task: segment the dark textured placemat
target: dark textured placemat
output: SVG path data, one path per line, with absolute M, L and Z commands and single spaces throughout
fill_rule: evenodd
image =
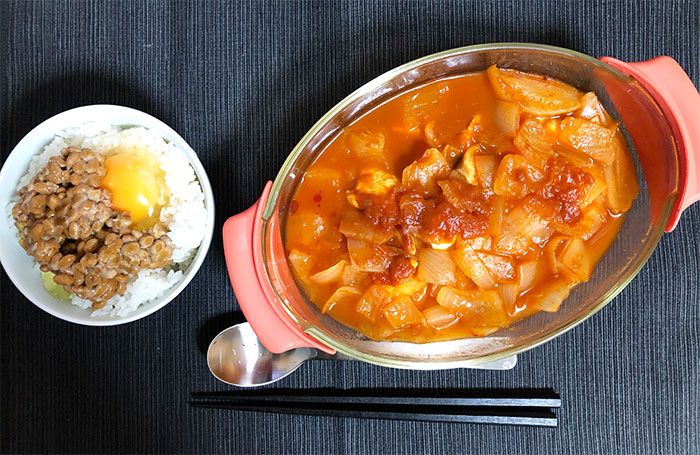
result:
M 644 270 L 613 303 L 585 323 L 556 340 L 521 356 L 515 370 L 500 372 L 462 370 L 426 372 L 392 370 L 356 363 L 311 363 L 278 384 L 283 388 L 339 387 L 484 388 L 553 388 L 563 396 L 559 429 L 392 422 L 251 414 L 187 408 L 190 392 L 227 389 L 208 374 L 203 351 L 216 332 L 241 319 L 226 274 L 218 234 L 200 273 L 179 298 L 149 318 L 123 326 L 100 329 L 73 325 L 49 316 L 24 299 L 2 272 L 0 295 L 0 438 L 2 452 L 45 452 L 448 453 L 700 453 L 699 412 L 700 204 L 688 209 L 674 233 L 665 235 Z M 700 82 L 700 8 L 697 0 L 654 2 L 581 1 L 549 2 L 532 0 L 489 2 L 219 2 L 0 2 L 0 149 L 3 158 L 34 125 L 54 114 L 74 106 L 95 103 L 123 104 L 143 110 L 174 126 L 199 154 L 213 184 L 217 206 L 217 235 L 224 219 L 254 202 L 267 179 L 273 178 L 292 146 L 327 109 L 358 86 L 397 65 L 432 52 L 481 42 L 520 41 L 560 45 L 595 56 L 610 55 L 634 62 L 666 53 L 678 60 L 698 86 Z

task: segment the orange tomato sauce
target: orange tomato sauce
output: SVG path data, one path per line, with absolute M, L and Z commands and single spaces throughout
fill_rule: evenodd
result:
M 293 197 L 286 221 L 284 241 L 288 259 L 296 279 L 307 298 L 323 312 L 374 339 L 422 342 L 488 335 L 538 311 L 556 311 L 574 286 L 589 279 L 594 267 L 615 238 L 638 191 L 634 165 L 622 135 L 593 93 L 584 93 L 549 77 L 490 67 L 487 71 L 438 80 L 402 93 L 365 114 L 335 137 L 307 170 Z

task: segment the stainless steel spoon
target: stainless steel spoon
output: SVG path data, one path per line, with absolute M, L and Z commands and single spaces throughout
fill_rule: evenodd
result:
M 228 328 L 217 335 L 210 344 L 207 353 L 207 360 L 210 371 L 218 379 L 228 384 L 243 387 L 254 387 L 266 385 L 277 381 L 287 376 L 294 371 L 306 360 L 317 359 L 351 360 L 351 358 L 340 353 L 330 355 L 312 348 L 298 348 L 278 354 L 271 353 L 261 343 L 248 323 L 241 323 Z M 513 368 L 517 361 L 516 355 L 500 360 L 475 366 L 471 368 L 482 369 L 504 370 Z
M 350 359 L 342 354 L 330 355 L 311 348 L 298 348 L 278 354 L 271 353 L 261 343 L 248 323 L 241 323 L 228 328 L 218 334 L 210 344 L 207 353 L 207 360 L 210 371 L 217 378 L 226 383 L 241 387 L 255 387 L 270 384 L 285 377 L 294 371 L 305 361 L 311 359 Z

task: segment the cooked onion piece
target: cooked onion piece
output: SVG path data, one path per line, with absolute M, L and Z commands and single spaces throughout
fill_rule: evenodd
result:
M 347 265 L 348 264 L 346 260 L 342 260 L 337 263 L 329 268 L 310 276 L 310 280 L 315 283 L 320 284 L 327 284 L 338 281 L 342 279 L 344 270 Z
M 425 248 L 420 253 L 418 261 L 418 279 L 429 283 L 445 285 L 453 285 L 455 282 L 455 265 L 447 251 L 444 251 Z
M 546 76 L 530 74 L 510 69 L 500 69 L 495 66 L 491 66 L 486 70 L 494 90 L 501 99 L 518 103 L 525 112 L 539 116 L 553 116 L 570 113 L 578 109 L 581 105 L 582 93 L 573 87 L 560 81 Z

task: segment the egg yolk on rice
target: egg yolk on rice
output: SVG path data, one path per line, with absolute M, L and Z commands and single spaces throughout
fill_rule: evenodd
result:
M 161 169 L 157 160 L 149 153 L 143 150 L 132 149 L 130 150 L 118 150 L 107 157 L 105 161 L 106 172 L 101 183 L 102 188 L 109 189 L 112 193 L 112 206 L 116 209 L 129 212 L 132 220 L 132 228 L 141 229 L 147 229 L 153 226 L 159 219 L 160 209 L 167 204 L 167 186 L 165 182 L 165 172 Z

